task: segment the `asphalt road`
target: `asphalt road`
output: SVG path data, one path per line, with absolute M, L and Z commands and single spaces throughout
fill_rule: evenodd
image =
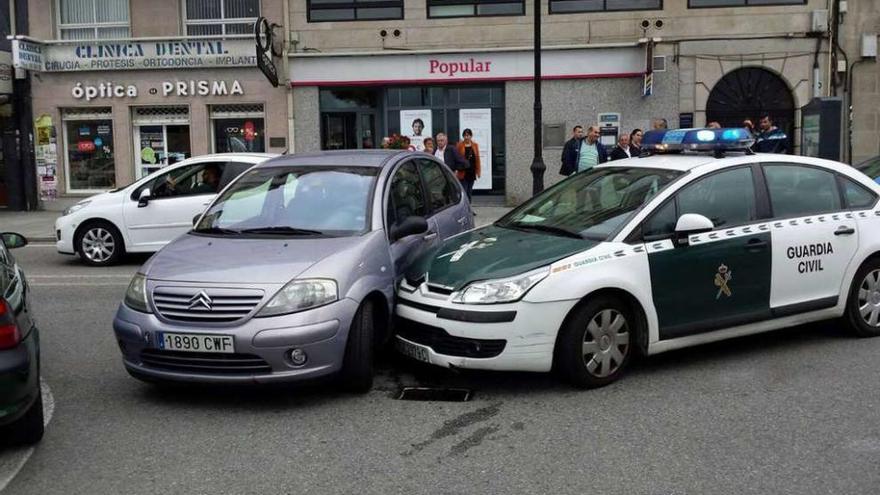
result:
M 15 252 L 29 274 L 42 333 L 44 377 L 54 396 L 54 414 L 44 439 L 5 490 L 4 494 L 305 493 L 418 493 L 787 494 L 876 494 L 880 485 L 880 340 L 852 339 L 832 323 L 804 327 L 666 354 L 639 361 L 622 381 L 598 391 L 577 391 L 540 374 L 454 373 L 389 358 L 382 364 L 376 388 L 364 396 L 346 395 L 328 386 L 248 389 L 210 388 L 163 389 L 141 383 L 126 375 L 111 332 L 112 316 L 130 278 L 143 258 L 109 269 L 89 269 L 47 247 L 31 246 Z M 393 398 L 402 385 L 460 386 L 474 389 L 473 400 L 464 403 L 399 401 Z M 14 451 L 0 451 L 0 470 L 8 460 Z

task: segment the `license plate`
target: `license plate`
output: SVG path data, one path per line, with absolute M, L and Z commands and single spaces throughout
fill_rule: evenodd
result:
M 172 351 L 195 352 L 220 353 L 234 353 L 234 340 L 232 336 L 214 335 L 192 334 L 157 332 L 157 342 L 159 349 Z
M 399 338 L 396 339 L 396 346 L 397 350 L 404 355 L 419 361 L 430 362 L 429 355 L 427 348 L 406 341 Z

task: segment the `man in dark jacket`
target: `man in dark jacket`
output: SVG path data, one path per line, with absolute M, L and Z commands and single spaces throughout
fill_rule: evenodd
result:
M 470 163 L 465 160 L 457 151 L 454 146 L 449 146 L 447 134 L 441 132 L 436 135 L 435 140 L 437 144 L 434 154 L 437 158 L 441 159 L 452 171 L 465 170 L 470 167 Z
M 626 133 L 622 133 L 619 137 L 618 145 L 611 151 L 610 156 L 610 160 L 617 160 L 629 158 L 632 156 L 630 150 L 630 135 Z
M 772 120 L 768 114 L 760 116 L 759 125 L 760 132 L 756 135 L 754 144 L 751 149 L 757 153 L 771 153 L 788 154 L 788 138 L 784 131 L 774 126 Z
M 565 175 L 570 175 L 571 172 L 568 173 L 562 172 L 567 169 L 576 170 L 576 163 L 572 164 L 571 163 L 567 164 L 566 160 L 576 155 L 579 144 L 584 138 L 584 131 L 582 125 L 576 125 L 572 130 L 572 137 L 564 145 L 561 157 L 562 167 L 561 165 L 560 174 Z
M 599 141 L 600 132 L 598 126 L 590 126 L 587 130 L 586 139 L 578 140 L 576 145 L 564 149 L 561 169 L 560 174 L 568 176 L 574 173 L 591 169 L 594 166 L 608 161 L 608 155 L 604 147 Z

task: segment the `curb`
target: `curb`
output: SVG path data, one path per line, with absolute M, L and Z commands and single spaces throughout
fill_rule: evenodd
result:
M 28 241 L 28 243 L 50 243 L 55 244 L 56 240 L 54 236 L 29 236 L 25 235 L 25 237 Z

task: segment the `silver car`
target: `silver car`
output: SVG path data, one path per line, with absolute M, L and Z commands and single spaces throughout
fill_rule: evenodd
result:
M 424 153 L 385 151 L 338 151 L 277 157 L 258 165 L 227 186 L 196 222 L 193 230 L 167 245 L 146 263 L 132 281 L 114 319 L 114 329 L 128 373 L 143 380 L 224 383 L 260 383 L 297 381 L 338 373 L 342 384 L 352 391 L 367 391 L 372 385 L 373 350 L 390 338 L 394 287 L 417 256 L 439 245 L 443 240 L 473 227 L 473 215 L 457 179 L 443 163 Z

